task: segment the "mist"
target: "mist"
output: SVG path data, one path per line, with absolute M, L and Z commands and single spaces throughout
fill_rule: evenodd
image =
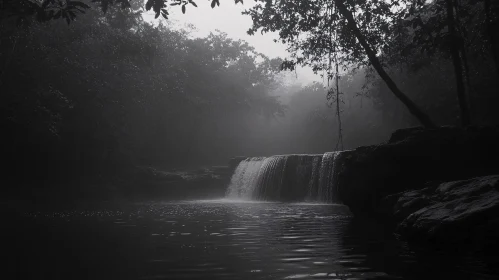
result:
M 0 238 L 8 258 L 4 274 L 23 279 L 406 279 L 474 279 L 477 275 L 492 279 L 498 278 L 499 194 L 499 4 L 493 1 L 326 0 L 300 1 L 139 0 L 5 0 L 0 5 L 0 109 L 2 170 L 0 193 L 0 216 L 6 226 Z
M 193 36 L 192 30 L 151 20 L 113 6 L 105 15 L 95 8 L 70 25 L 57 21 L 45 23 L 30 22 L 27 28 L 16 28 L 9 20 L 2 23 L 2 62 L 7 68 L 2 73 L 2 88 L 5 96 L 2 104 L 3 124 L 9 137 L 3 139 L 3 152 L 9 165 L 7 176 L 24 185 L 33 180 L 46 182 L 40 188 L 67 180 L 114 176 L 133 165 L 148 166 L 170 170 L 226 164 L 233 156 L 268 156 L 276 154 L 314 154 L 386 142 L 393 130 L 418 125 L 370 67 L 346 68 L 339 79 L 340 94 L 341 142 L 335 100 L 327 98 L 329 89 L 336 84 L 318 71 L 316 81 L 304 79 L 294 72 L 280 71 L 281 58 L 270 58 L 246 42 L 219 31 Z M 444 57 L 408 57 L 388 68 L 398 85 L 440 125 L 454 125 L 459 123 L 459 111 L 450 61 Z M 497 103 L 497 84 L 491 63 L 487 58 L 472 54 L 470 58 L 471 78 L 470 104 L 475 122 L 485 124 L 494 122 L 498 117 L 492 104 Z

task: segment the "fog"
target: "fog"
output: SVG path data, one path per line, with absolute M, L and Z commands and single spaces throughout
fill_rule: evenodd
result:
M 0 9 L 0 155 L 3 162 L 0 183 L 1 248 L 7 257 L 2 272 L 20 279 L 408 279 L 498 279 L 499 132 L 499 1 L 407 0 L 224 1 L 216 0 L 1 0 Z
M 327 99 L 328 90 L 335 87 L 335 81 L 321 76 L 321 70 L 314 76 L 310 67 L 297 67 L 296 71 L 280 71 L 282 60 L 290 56 L 283 44 L 273 42 L 278 33 L 250 36 L 245 33 L 252 20 L 239 14 L 244 8 L 227 5 L 209 15 L 207 7 L 184 14 L 172 12 L 171 21 L 153 19 L 150 12 L 143 14 L 111 5 L 105 14 L 96 5 L 70 24 L 56 20 L 40 22 L 34 19 L 22 22 L 21 27 L 13 20 L 2 20 L 1 38 L 2 90 L 1 119 L 6 137 L 2 138 L 2 153 L 8 163 L 6 182 L 12 179 L 22 186 L 42 181 L 42 186 L 118 175 L 132 166 L 150 166 L 167 170 L 219 165 L 226 165 L 229 159 L 236 156 L 268 156 L 277 154 L 320 153 L 380 143 L 387 140 L 394 129 L 420 125 L 373 70 L 371 64 L 347 65 L 339 77 L 341 130 L 343 142 L 339 142 L 339 132 L 335 100 Z M 439 125 L 459 125 L 459 109 L 451 60 L 445 53 L 422 55 L 416 53 L 400 58 L 397 54 L 387 58 L 402 61 L 390 64 L 385 68 L 401 89 Z M 489 53 L 482 53 L 486 46 L 469 50 L 469 99 L 474 124 L 491 124 L 497 121 L 497 81 L 493 62 Z M 228 24 L 243 18 L 241 25 Z

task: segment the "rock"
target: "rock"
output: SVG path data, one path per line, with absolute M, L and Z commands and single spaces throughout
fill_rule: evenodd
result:
M 121 189 L 123 190 L 125 196 L 131 199 L 138 200 L 148 200 L 152 199 L 157 200 L 172 200 L 195 199 L 218 198 L 223 197 L 227 185 L 231 175 L 226 171 L 227 167 L 215 166 L 193 170 L 160 170 L 153 167 L 135 167 L 126 179 L 127 183 L 122 185 Z
M 211 169 L 213 174 L 220 176 L 231 176 L 233 171 L 234 170 L 229 169 L 229 167 L 227 166 L 212 166 Z
M 384 218 L 390 220 L 395 223 L 399 223 L 412 213 L 428 205 L 432 202 L 431 197 L 428 196 L 439 186 L 441 182 L 428 182 L 423 189 L 417 190 L 412 190 L 389 195 L 382 199 L 379 204 L 379 213 L 383 213 Z
M 362 147 L 343 153 L 337 175 L 338 194 L 342 202 L 347 205 L 355 215 L 373 215 L 386 216 L 386 200 L 387 196 L 411 190 L 417 190 L 425 188 L 425 183 L 431 181 L 441 181 L 445 182 L 465 179 L 492 174 L 499 174 L 499 127 L 469 127 L 465 128 L 445 127 L 435 129 L 413 128 L 395 131 L 387 143 L 374 146 Z
M 409 128 L 401 129 L 395 131 L 391 136 L 388 142 L 389 143 L 394 143 L 405 140 L 406 139 L 410 137 L 419 133 L 423 132 L 425 129 L 424 127 L 413 127 Z
M 248 157 L 240 156 L 236 156 L 238 157 L 234 157 L 229 160 L 229 164 L 228 165 L 230 170 L 235 170 L 241 161 L 245 160 Z
M 499 175 L 494 175 L 458 181 L 443 183 L 436 188 L 430 188 L 402 193 L 395 204 L 394 212 L 407 216 L 397 227 L 397 231 L 410 238 L 423 239 L 441 243 L 458 242 L 474 239 L 492 233 L 499 233 Z
M 197 174 L 195 173 L 193 174 L 184 174 L 184 179 L 185 179 L 189 182 L 208 182 L 212 180 L 216 180 L 220 178 L 219 177 L 210 173 Z
M 141 180 L 163 181 L 175 182 L 179 182 L 184 180 L 182 176 L 180 174 L 162 171 L 156 169 L 152 167 L 137 167 L 135 173 L 136 176 Z

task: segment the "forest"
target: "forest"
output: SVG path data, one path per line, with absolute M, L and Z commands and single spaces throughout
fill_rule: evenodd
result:
M 119 0 L 85 1 L 53 0 L 37 1 L 2 1 L 0 36 L 0 84 L 1 92 L 2 154 L 5 162 L 2 192 L 19 196 L 28 191 L 61 188 L 111 180 L 137 166 L 152 166 L 170 169 L 226 164 L 232 156 L 265 156 L 275 154 L 322 153 L 384 142 L 395 129 L 414 126 L 456 126 L 497 124 L 499 97 L 499 2 L 490 0 L 378 1 L 353 0 L 315 1 L 258 1 L 245 12 L 254 21 L 249 33 L 276 32 L 291 54 L 289 58 L 272 58 L 258 52 L 246 42 L 233 39 L 223 32 L 215 31 L 203 38 L 192 36 L 189 30 L 174 28 L 168 23 L 168 9 L 181 9 L 188 18 L 189 10 L 208 1 L 155 0 L 137 1 Z M 296 65 L 311 67 L 325 82 L 302 85 L 289 82 Z M 155 22 L 146 21 L 142 15 L 145 10 L 153 10 L 158 18 Z M 244 4 L 237 2 L 212 0 L 210 6 Z

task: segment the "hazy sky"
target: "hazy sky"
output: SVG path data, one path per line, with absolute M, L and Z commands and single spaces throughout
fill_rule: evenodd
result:
M 169 11 L 170 15 L 169 20 L 179 27 L 184 27 L 189 24 L 195 25 L 197 31 L 192 35 L 199 36 L 206 36 L 211 32 L 217 30 L 227 33 L 229 37 L 236 39 L 241 39 L 247 41 L 258 51 L 270 57 L 285 57 L 289 56 L 285 45 L 278 43 L 274 43 L 273 40 L 278 38 L 277 34 L 266 33 L 262 35 L 258 33 L 252 36 L 247 35 L 247 30 L 251 27 L 252 23 L 250 16 L 241 15 L 241 12 L 253 6 L 256 2 L 248 0 L 244 1 L 244 4 L 235 4 L 233 0 L 227 0 L 221 1 L 220 6 L 213 9 L 210 7 L 211 0 L 196 0 L 197 8 L 191 5 L 187 6 L 186 14 L 182 14 L 180 7 L 176 6 L 170 7 Z M 302 83 L 307 83 L 315 80 L 322 81 L 320 77 L 313 74 L 310 68 L 297 69 L 298 81 Z M 153 19 L 153 12 L 148 12 L 145 16 L 146 19 Z

